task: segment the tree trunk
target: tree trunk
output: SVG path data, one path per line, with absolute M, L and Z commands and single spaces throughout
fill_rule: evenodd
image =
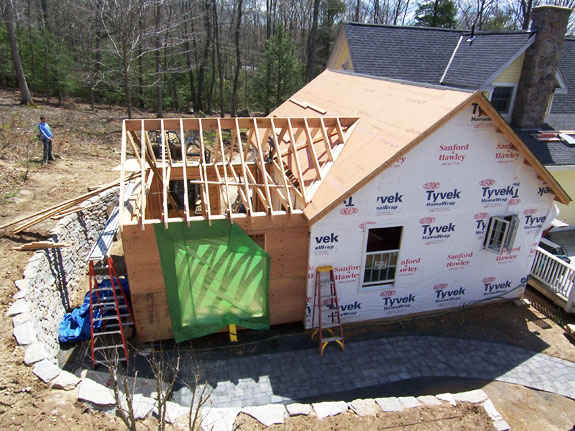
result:
M 220 46 L 219 41 L 219 29 L 218 20 L 217 5 L 216 0 L 212 0 L 214 27 L 215 49 L 217 55 L 218 69 L 220 104 L 220 115 L 222 118 L 225 116 L 224 103 L 224 96 L 223 75 L 223 71 L 222 58 Z
M 231 107 L 232 116 L 237 116 L 238 96 L 239 79 L 240 75 L 241 67 L 240 36 L 241 23 L 242 15 L 242 6 L 243 0 L 238 0 L 236 19 L 235 36 L 236 58 L 236 65 L 234 74 L 232 94 Z
M 206 38 L 203 57 L 198 70 L 198 90 L 196 94 L 196 100 L 194 103 L 194 111 L 197 112 L 204 110 L 203 98 L 205 74 L 207 63 L 209 59 L 211 43 L 211 19 L 209 9 L 209 4 L 208 0 L 203 1 L 204 17 L 204 22 L 206 33 Z
M 187 23 L 187 19 L 185 19 L 183 24 L 184 38 L 183 46 L 184 50 L 184 55 L 188 71 L 188 75 L 190 92 L 191 99 L 193 104 L 196 99 L 195 88 L 193 67 L 192 65 L 190 49 Z
M 31 83 L 32 93 L 35 97 L 37 95 L 36 82 L 36 64 L 34 52 L 34 48 L 31 24 L 32 17 L 31 12 L 31 7 L 32 1 L 28 0 L 27 16 L 28 22 L 28 31 L 29 47 L 31 58 Z
M 163 100 L 162 77 L 161 51 L 162 47 L 161 38 L 161 31 L 160 27 L 161 21 L 161 2 L 156 3 L 155 20 L 155 29 L 156 33 L 155 56 L 156 80 L 156 113 L 158 118 L 163 117 Z
M 306 73 L 306 80 L 307 82 L 311 81 L 314 77 L 314 70 L 316 50 L 316 45 L 317 33 L 319 14 L 320 0 L 314 0 L 313 17 L 312 26 L 308 42 L 308 51 Z
M 354 20 L 355 22 L 359 22 L 360 8 L 361 0 L 357 0 L 356 4 Z
M 5 12 L 7 33 L 10 46 L 13 65 L 15 70 L 18 83 L 21 95 L 21 103 L 25 105 L 29 105 L 33 104 L 32 97 L 28 88 L 24 71 L 20 59 L 18 48 L 18 44 L 16 39 L 14 23 L 15 20 L 12 0 L 8 0 L 6 6 L 6 14 Z

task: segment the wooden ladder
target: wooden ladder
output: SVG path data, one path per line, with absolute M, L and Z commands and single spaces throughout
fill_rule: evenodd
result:
M 117 273 L 111 256 L 96 262 L 91 260 L 89 264 L 91 351 L 92 367 L 95 368 L 97 364 L 109 364 L 118 361 L 128 363 L 128 354 L 125 331 L 125 327 L 134 325 L 134 317 L 120 278 Z M 100 275 L 106 270 L 107 275 Z
M 334 271 L 332 266 L 321 266 L 316 269 L 316 274 L 311 326 L 313 330 L 312 335 L 312 340 L 317 334 L 319 343 L 320 355 L 323 355 L 324 350 L 329 342 L 334 341 L 339 344 L 343 351 L 345 350 L 339 303 L 334 276 Z M 316 326 L 316 309 L 318 317 Z M 324 338 L 324 330 L 328 336 Z

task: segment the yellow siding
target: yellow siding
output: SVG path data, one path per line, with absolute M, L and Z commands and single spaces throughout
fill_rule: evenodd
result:
M 562 170 L 560 171 L 551 171 L 552 176 L 555 178 L 572 199 L 575 197 L 575 170 Z M 571 225 L 575 225 L 575 204 L 572 202 L 567 206 L 560 203 L 556 202 L 560 210 L 560 214 L 557 218 Z
M 545 113 L 544 120 L 547 121 L 548 116 L 550 112 L 551 107 L 554 93 L 552 93 L 549 97 Z
M 524 58 L 524 52 L 511 64 L 504 70 L 501 73 L 493 82 L 494 84 L 499 83 L 513 83 L 518 84 L 520 76 Z
M 353 70 L 350 51 L 345 37 L 342 37 L 337 40 L 336 45 L 334 48 L 333 57 L 334 60 L 328 62 L 327 67 L 328 69 L 337 70 Z

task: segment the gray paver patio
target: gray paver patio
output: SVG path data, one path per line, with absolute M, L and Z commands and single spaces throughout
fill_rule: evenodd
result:
M 319 356 L 317 348 L 202 363 L 204 368 L 213 377 L 209 382 L 213 389 L 210 401 L 214 407 L 244 407 L 278 402 L 289 403 L 293 400 L 314 397 L 418 377 L 460 377 L 498 381 L 517 384 L 575 398 L 575 363 L 552 357 L 512 345 L 483 341 L 421 335 L 393 337 L 347 343 L 345 353 L 338 349 L 327 348 L 323 357 Z M 190 405 L 191 395 L 189 390 L 182 390 L 175 394 L 175 401 L 185 405 Z M 219 379 L 220 374 L 226 377 Z

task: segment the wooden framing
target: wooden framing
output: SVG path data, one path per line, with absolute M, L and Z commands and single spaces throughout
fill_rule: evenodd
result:
M 189 222 L 225 218 L 231 220 L 257 216 L 271 216 L 301 213 L 313 195 L 314 185 L 324 177 L 357 122 L 357 118 L 338 117 L 326 117 L 319 119 L 293 118 L 190 118 L 166 119 L 125 120 L 123 124 L 121 179 L 126 177 L 126 163 L 129 149 L 139 165 L 139 175 L 144 186 L 139 189 L 135 209 L 128 218 L 121 214 L 122 223 L 136 223 L 143 229 L 149 224 L 162 223 L 167 227 L 169 223 L 179 221 Z M 191 184 L 199 186 L 199 202 L 200 214 L 193 214 L 190 207 L 190 188 Z M 183 194 L 177 203 L 170 188 L 173 181 L 183 181 Z M 190 155 L 191 142 L 199 147 L 199 155 Z M 180 145 L 175 145 L 167 139 L 168 133 L 179 140 Z M 157 142 L 151 142 L 149 132 L 156 132 Z M 213 161 L 207 158 L 210 152 L 215 155 Z

